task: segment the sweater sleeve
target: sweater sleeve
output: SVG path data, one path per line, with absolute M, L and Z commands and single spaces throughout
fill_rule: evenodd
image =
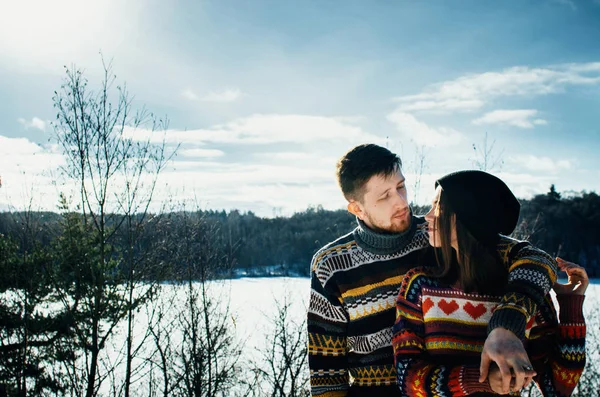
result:
M 541 356 L 542 360 L 534 360 L 534 366 L 538 375 L 534 379 L 537 383 L 544 396 L 551 396 L 564 397 L 571 396 L 585 367 L 586 359 L 585 343 L 586 327 L 583 315 L 583 306 L 584 296 L 578 295 L 557 295 L 557 300 L 559 304 L 560 318 L 560 324 L 556 324 L 552 327 L 533 327 L 532 332 L 532 338 L 538 338 L 537 346 Z M 531 352 L 532 357 L 537 352 Z
M 346 396 L 349 385 L 349 379 L 347 357 L 347 334 L 348 314 L 343 306 L 338 292 L 331 282 L 322 281 L 327 265 L 322 254 L 317 253 L 313 259 L 311 266 L 311 285 L 310 298 L 307 318 L 308 338 L 308 360 L 310 371 L 311 396 L 336 397 Z
M 549 292 L 557 277 L 557 265 L 553 257 L 541 250 L 534 247 L 527 242 L 522 242 L 502 236 L 498 245 L 498 252 L 501 258 L 507 266 L 509 271 L 507 290 L 488 325 L 488 332 L 499 327 L 509 329 L 522 340 L 525 338 L 525 331 L 526 325 L 535 314 L 539 305 L 543 302 L 544 298 Z
M 411 397 L 424 396 L 437 397 L 464 396 L 478 392 L 493 392 L 487 382 L 479 384 L 479 366 L 467 365 L 446 366 L 433 363 L 428 355 L 424 341 L 424 324 L 422 302 L 422 286 L 431 284 L 435 282 L 417 269 L 407 272 L 402 284 L 396 305 L 396 321 L 393 327 L 392 342 L 397 379 L 402 395 Z

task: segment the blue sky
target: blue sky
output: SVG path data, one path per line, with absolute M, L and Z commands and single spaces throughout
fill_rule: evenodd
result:
M 492 157 L 502 156 L 502 163 L 490 170 L 505 180 L 520 198 L 546 192 L 552 182 L 563 194 L 600 189 L 600 111 L 600 0 L 496 1 L 185 1 L 93 1 L 59 0 L 51 2 L 23 0 L 0 5 L 0 177 L 0 209 L 18 209 L 31 202 L 40 209 L 56 210 L 58 192 L 70 188 L 54 181 L 63 158 L 49 140 L 55 115 L 51 98 L 64 76 L 63 64 L 81 66 L 92 83 L 99 81 L 101 65 L 99 51 L 113 60 L 114 71 L 135 96 L 134 106 L 169 116 L 168 143 L 182 145 L 178 156 L 162 176 L 157 203 L 172 197 L 177 201 L 193 202 L 203 208 L 252 210 L 261 215 L 288 214 L 319 204 L 332 209 L 345 206 L 334 179 L 335 161 L 357 143 L 372 142 L 387 145 L 402 156 L 412 199 L 421 204 L 430 200 L 435 178 L 458 169 L 473 168 L 478 157 L 471 145 L 481 146 L 487 132 L 488 145 L 495 141 Z M 419 189 L 415 186 L 418 154 L 423 155 L 425 165 Z M 142 140 L 148 133 L 137 129 L 128 137 Z

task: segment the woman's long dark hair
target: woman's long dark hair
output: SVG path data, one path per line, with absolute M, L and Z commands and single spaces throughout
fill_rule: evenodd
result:
M 453 284 L 468 293 L 473 292 L 488 294 L 502 294 L 506 286 L 508 278 L 508 270 L 499 257 L 495 246 L 491 247 L 481 243 L 467 230 L 451 207 L 442 189 L 438 204 L 438 214 L 435 227 L 439 232 L 441 248 L 435 250 L 436 261 L 441 266 L 439 276 L 447 282 Z M 451 245 L 451 236 L 453 222 L 456 226 L 456 234 L 458 246 L 458 254 Z

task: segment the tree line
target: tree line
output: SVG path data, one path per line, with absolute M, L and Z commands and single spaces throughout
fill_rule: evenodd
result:
M 220 250 L 228 253 L 231 264 L 216 270 L 215 276 L 224 277 L 278 274 L 308 276 L 311 258 L 317 249 L 341 235 L 352 231 L 356 226 L 356 219 L 345 210 L 326 210 L 320 207 L 312 207 L 288 217 L 265 218 L 256 216 L 253 212 L 201 210 L 194 211 L 194 215 L 210 226 L 214 234 L 212 243 Z M 517 238 L 526 239 L 552 255 L 561 256 L 585 266 L 591 277 L 600 277 L 600 197 L 594 192 L 580 194 L 563 199 L 552 185 L 548 193 L 537 195 L 531 199 L 521 201 L 521 214 L 519 224 L 512 236 Z M 23 227 L 24 217 L 35 217 L 39 228 L 37 245 L 48 246 L 62 233 L 61 215 L 54 213 L 1 213 L 0 218 L 0 233 L 7 239 L 14 239 Z M 166 247 L 174 245 L 180 236 L 178 232 L 186 215 L 184 211 L 152 216 L 156 225 L 144 235 L 138 246 L 139 251 L 150 251 L 159 237 Z M 147 277 L 172 279 L 182 270 L 185 264 L 175 264 L 170 267 L 151 272 Z M 412 206 L 415 214 L 425 214 L 428 206 Z M 118 236 L 114 244 L 126 245 L 126 236 Z M 114 222 L 120 222 L 121 217 L 114 215 Z

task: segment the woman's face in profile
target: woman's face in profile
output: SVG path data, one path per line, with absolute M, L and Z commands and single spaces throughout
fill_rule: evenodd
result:
M 429 239 L 430 245 L 434 247 L 441 247 L 441 242 L 439 234 L 437 218 L 438 220 L 440 212 L 439 209 L 439 200 L 441 192 L 441 186 L 438 186 L 435 193 L 432 203 L 430 211 L 425 215 L 425 219 L 428 223 L 427 228 Z
M 441 214 L 440 209 L 439 203 L 442 190 L 441 186 L 437 186 L 434 197 L 432 201 L 432 206 L 430 211 L 425 215 L 425 219 L 428 224 L 427 229 L 429 237 L 429 242 L 432 247 L 441 248 L 441 242 L 439 226 L 439 222 L 438 220 Z M 457 242 L 455 226 L 454 222 L 452 222 L 452 228 L 451 233 L 450 244 L 457 250 Z

